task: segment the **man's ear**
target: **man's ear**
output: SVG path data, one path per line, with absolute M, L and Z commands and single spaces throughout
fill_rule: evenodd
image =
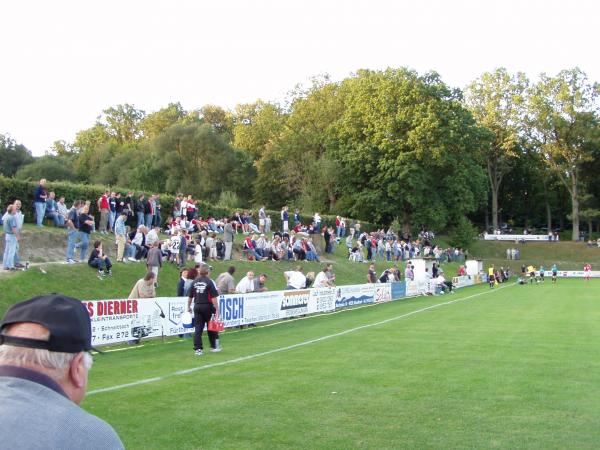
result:
M 71 362 L 69 370 L 69 375 L 71 383 L 77 388 L 85 388 L 87 384 L 87 369 L 85 368 L 84 355 L 83 353 L 78 353 Z

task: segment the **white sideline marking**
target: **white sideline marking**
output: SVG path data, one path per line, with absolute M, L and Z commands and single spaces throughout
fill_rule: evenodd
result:
M 87 393 L 88 396 L 122 389 L 165 380 L 172 377 L 189 374 L 199 371 L 227 365 L 231 365 L 265 356 L 298 348 L 349 334 L 354 332 L 373 327 L 382 325 L 423 312 L 444 306 L 467 300 L 484 295 L 495 292 L 514 285 L 510 284 L 469 296 L 433 305 L 416 310 L 373 323 L 360 326 L 336 333 L 328 335 L 291 345 L 229 360 L 181 370 L 162 376 L 144 379 L 132 382 L 114 386 L 92 390 Z

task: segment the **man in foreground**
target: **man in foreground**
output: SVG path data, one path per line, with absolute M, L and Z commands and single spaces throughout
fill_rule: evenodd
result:
M 88 374 L 92 364 L 91 356 L 87 353 L 91 348 L 91 326 L 88 312 L 78 299 L 53 294 L 34 298 L 14 305 L 8 310 L 0 325 L 0 426 L 3 448 L 45 449 L 50 448 L 75 449 L 123 449 L 123 444 L 110 425 L 85 411 L 78 406 L 84 398 L 87 386 Z

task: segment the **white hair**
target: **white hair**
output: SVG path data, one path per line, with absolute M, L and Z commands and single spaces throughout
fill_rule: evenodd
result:
M 43 349 L 28 348 L 8 345 L 7 343 L 0 346 L 0 364 L 6 364 L 20 366 L 35 366 L 51 370 L 62 372 L 68 369 L 71 363 L 78 353 L 53 352 Z M 86 352 L 82 352 L 84 355 L 84 364 L 87 370 L 91 368 L 93 360 L 90 354 Z M 48 330 L 37 339 L 44 340 L 48 340 L 50 335 Z

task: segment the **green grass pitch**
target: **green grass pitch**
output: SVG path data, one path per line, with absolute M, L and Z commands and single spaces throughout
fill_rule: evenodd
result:
M 312 449 L 383 448 L 597 448 L 600 441 L 600 314 L 599 293 L 600 281 L 562 280 L 554 287 L 548 279 L 544 284 L 519 286 L 511 283 L 491 291 L 486 285 L 464 289 L 452 296 L 422 297 L 226 333 L 222 337 L 223 352 L 195 357 L 190 340 L 152 341 L 137 348 L 97 355 L 90 377 L 89 394 L 82 406 L 113 424 L 128 448 L 308 448 Z M 150 382 L 104 391 L 109 388 L 156 378 Z

